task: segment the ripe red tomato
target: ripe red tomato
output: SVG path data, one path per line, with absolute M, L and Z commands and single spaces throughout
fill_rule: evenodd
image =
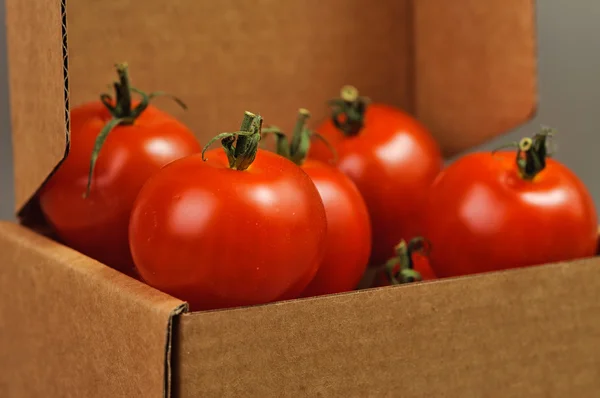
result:
M 366 202 L 369 212 L 373 231 L 372 238 L 372 252 L 370 260 L 371 265 L 376 266 L 385 262 L 396 244 L 401 240 L 423 235 L 422 227 L 423 206 L 429 186 L 443 166 L 443 160 L 439 146 L 424 126 L 412 117 L 396 108 L 381 104 L 367 104 L 365 99 L 358 96 L 355 88 L 345 87 L 342 91 L 342 99 L 332 102 L 336 109 L 332 119 L 326 121 L 316 129 L 337 151 L 338 155 L 337 167 L 354 181 Z M 324 161 L 331 160 L 331 152 L 322 142 L 314 141 L 308 157 Z
M 173 162 L 147 181 L 136 200 L 130 222 L 130 245 L 135 263 L 143 280 L 152 286 L 188 302 L 193 310 L 205 310 L 266 303 L 277 300 L 308 275 L 314 276 L 324 255 L 327 222 L 323 203 L 315 186 L 308 175 L 292 162 L 272 152 L 257 150 L 261 135 L 262 118 L 247 112 L 240 132 L 221 134 L 214 139 L 221 139 L 225 151 L 213 150 L 206 153 L 206 161 L 198 154 Z
M 395 247 L 396 255 L 387 262 L 378 273 L 374 282 L 374 287 L 379 287 L 413 282 L 418 281 L 423 281 L 436 279 L 436 275 L 431 268 L 428 259 L 431 249 L 429 241 L 422 238 L 415 238 L 407 243 L 404 239 Z
M 71 141 L 68 156 L 40 192 L 39 198 L 42 211 L 61 240 L 69 246 L 127 274 L 135 275 L 128 244 L 128 221 L 135 197 L 148 177 L 173 160 L 202 151 L 193 134 L 187 127 L 167 114 L 148 104 L 150 97 L 142 93 L 142 102 L 131 104 L 130 93 L 136 90 L 129 87 L 126 65 L 118 65 L 120 82 L 114 84 L 117 93 L 116 102 L 103 95 L 103 101 L 88 103 L 71 110 Z M 96 155 L 98 160 L 92 168 L 91 163 Z M 85 195 L 90 183 L 89 194 Z M 117 107 L 109 110 L 116 103 Z
M 370 221 L 366 205 L 360 193 L 352 181 L 344 174 L 333 166 L 316 160 L 305 159 L 310 143 L 310 138 L 313 133 L 305 125 L 310 115 L 306 109 L 300 109 L 296 126 L 289 146 L 287 137 L 276 128 L 268 130 L 276 134 L 278 153 L 299 165 L 310 177 L 317 188 L 324 204 L 328 226 L 327 231 L 325 255 L 316 275 L 307 275 L 300 285 L 287 292 L 281 299 L 293 299 L 301 295 L 305 297 L 349 291 L 355 289 L 367 268 L 371 247 L 371 230 Z
M 436 180 L 431 189 L 427 209 L 427 224 L 426 235 L 434 248 L 430 257 L 431 265 L 440 278 L 542 264 L 591 256 L 595 254 L 597 237 L 597 215 L 592 198 L 583 183 L 564 165 L 547 157 L 546 139 L 552 131 L 544 130 L 531 138 L 521 140 L 517 154 L 511 151 L 491 153 L 477 153 L 466 155 L 447 168 Z

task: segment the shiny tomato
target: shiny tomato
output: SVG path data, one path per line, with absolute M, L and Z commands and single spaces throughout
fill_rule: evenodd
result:
M 431 250 L 429 241 L 422 238 L 415 238 L 407 243 L 404 239 L 395 247 L 396 256 L 390 259 L 379 271 L 375 278 L 374 287 L 379 287 L 413 282 L 418 281 L 423 281 L 436 279 L 436 275 L 431 268 L 428 257 Z
M 318 191 L 308 175 L 292 162 L 274 153 L 257 149 L 261 136 L 262 118 L 247 112 L 240 132 L 221 134 L 214 139 L 221 139 L 224 150 L 213 150 L 206 153 L 206 161 L 198 154 L 173 162 L 147 181 L 136 200 L 130 222 L 130 245 L 135 263 L 143 280 L 152 286 L 188 302 L 193 310 L 205 310 L 267 303 L 277 300 L 293 287 L 315 275 L 323 257 L 327 227 L 326 214 Z
M 345 87 L 342 91 L 342 98 L 333 102 L 335 111 L 332 119 L 326 121 L 315 129 L 336 149 L 338 156 L 337 167 L 354 181 L 365 200 L 369 211 L 373 230 L 372 243 L 371 265 L 376 266 L 385 262 L 396 244 L 401 240 L 423 235 L 422 227 L 423 206 L 428 188 L 443 166 L 443 160 L 439 146 L 424 126 L 412 117 L 398 109 L 382 104 L 369 104 L 351 87 Z M 331 161 L 331 154 L 324 142 L 314 141 L 308 157 L 324 161 Z
M 548 158 L 546 143 L 551 130 L 544 130 L 532 138 L 521 139 L 517 152 L 475 153 L 464 156 L 451 165 L 437 178 L 432 187 L 426 212 L 427 216 L 426 236 L 432 241 L 431 265 L 439 277 L 455 276 L 507 269 L 575 259 L 594 255 L 596 250 L 597 232 L 597 215 L 593 200 L 583 183 L 563 164 Z
M 303 292 L 302 297 L 343 292 L 355 289 L 362 277 L 367 267 L 371 250 L 371 227 L 369 215 L 364 201 L 354 183 L 340 171 L 324 163 L 309 159 L 302 166 L 305 172 L 309 175 L 316 186 L 324 203 L 328 224 L 328 231 L 326 239 L 326 254 L 316 276 Z
M 39 197 L 41 208 L 48 221 L 64 243 L 85 254 L 125 273 L 135 275 L 128 244 L 128 222 L 133 203 L 144 182 L 164 165 L 176 159 L 202 151 L 190 129 L 169 115 L 148 104 L 151 97 L 142 93 L 142 102 L 131 104 L 131 98 L 126 65 L 119 65 L 118 70 L 120 82 L 115 84 L 117 94 L 115 102 L 103 95 L 103 101 L 84 104 L 71 110 L 71 141 L 68 156 L 41 190 Z
M 344 174 L 333 166 L 316 160 L 305 158 L 310 145 L 310 138 L 313 133 L 306 126 L 306 122 L 309 117 L 309 112 L 301 108 L 291 142 L 288 146 L 287 137 L 276 128 L 269 130 L 276 134 L 278 153 L 299 165 L 310 177 L 317 188 L 324 204 L 328 225 L 326 240 L 325 256 L 316 275 L 309 275 L 298 285 L 281 298 L 290 299 L 300 296 L 311 296 L 349 291 L 355 289 L 366 270 L 371 249 L 371 229 L 369 215 L 363 198 L 353 182 Z

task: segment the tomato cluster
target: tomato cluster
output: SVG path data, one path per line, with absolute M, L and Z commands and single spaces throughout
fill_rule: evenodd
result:
M 147 94 L 131 86 L 126 63 L 117 65 L 119 81 L 114 83 L 115 97 L 103 93 L 99 100 L 72 109 L 70 154 L 39 192 L 40 207 L 59 238 L 72 248 L 188 302 L 193 310 L 211 310 L 355 290 L 370 265 L 377 272 L 372 286 L 384 286 L 514 268 L 595 255 L 597 239 L 597 214 L 587 188 L 568 168 L 550 158 L 548 143 L 554 131 L 546 129 L 513 145 L 515 149 L 467 154 L 445 168 L 439 146 L 424 125 L 405 112 L 386 104 L 372 103 L 350 86 L 343 87 L 340 97 L 331 101 L 332 116 L 313 129 L 308 127 L 309 112 L 301 108 L 290 136 L 277 127 L 263 124 L 263 117 L 245 111 L 239 131 L 218 134 L 202 148 L 186 125 L 149 104 L 160 92 Z M 261 141 L 271 135 L 275 140 L 275 150 L 262 149 Z M 132 101 L 132 94 L 138 94 L 140 101 Z M 222 148 L 209 149 L 217 141 Z

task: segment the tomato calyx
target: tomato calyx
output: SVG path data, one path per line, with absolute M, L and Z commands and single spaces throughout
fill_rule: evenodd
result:
M 261 116 L 246 111 L 239 131 L 221 133 L 211 139 L 204 147 L 202 151 L 202 159 L 206 162 L 205 153 L 214 142 L 220 140 L 228 159 L 230 169 L 242 171 L 245 170 L 252 164 L 256 157 L 257 152 L 262 135 L 262 126 L 263 120 Z
M 348 85 L 344 85 L 340 91 L 340 97 L 331 100 L 327 103 L 332 107 L 332 123 L 346 136 L 354 136 L 358 134 L 364 126 L 364 117 L 367 107 L 370 102 L 369 98 L 360 96 L 358 91 L 354 86 Z
M 550 138 L 557 132 L 549 127 L 542 127 L 540 131 L 531 137 L 524 137 L 518 142 L 514 142 L 494 150 L 493 153 L 503 148 L 517 147 L 516 162 L 520 176 L 525 180 L 532 180 L 546 168 L 546 159 L 554 154 L 548 147 Z
M 104 144 L 110 132 L 116 127 L 120 125 L 130 125 L 134 124 L 136 119 L 145 111 L 153 98 L 160 96 L 168 96 L 184 109 L 188 107 L 179 99 L 164 92 L 160 91 L 152 92 L 148 94 L 136 88 L 131 86 L 128 71 L 128 63 L 121 63 L 115 65 L 119 79 L 117 82 L 113 82 L 113 87 L 115 91 L 115 97 L 114 101 L 110 94 L 104 93 L 100 95 L 100 100 L 110 113 L 112 117 L 99 133 L 96 138 L 90 160 L 90 164 L 87 185 L 83 197 L 86 198 L 90 195 L 92 179 L 97 159 Z M 132 105 L 132 93 L 138 94 L 141 98 L 140 102 L 134 107 Z
M 333 155 L 333 163 L 337 162 L 337 152 L 325 137 L 312 130 L 307 127 L 307 122 L 310 117 L 310 112 L 304 108 L 299 108 L 297 118 L 290 143 L 286 134 L 281 131 L 277 126 L 270 126 L 262 129 L 263 135 L 274 134 L 276 141 L 276 153 L 292 161 L 298 165 L 302 165 L 306 159 L 310 148 L 312 137 L 319 139 L 329 148 Z
M 429 254 L 431 245 L 428 240 L 421 237 L 412 238 L 408 243 L 403 239 L 395 247 L 396 256 L 388 260 L 384 267 L 384 272 L 392 285 L 404 284 L 422 280 L 421 274 L 414 269 L 413 253 L 420 253 L 426 256 Z

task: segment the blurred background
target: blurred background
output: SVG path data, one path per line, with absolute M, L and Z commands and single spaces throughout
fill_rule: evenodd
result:
M 600 42 L 594 33 L 600 18 L 600 1 L 590 0 L 565 1 L 561 0 L 538 0 L 537 5 L 539 72 L 539 107 L 537 117 L 529 123 L 475 150 L 494 148 L 505 142 L 518 139 L 537 130 L 541 124 L 556 128 L 561 133 L 556 139 L 558 150 L 555 158 L 563 162 L 582 178 L 589 188 L 599 208 L 600 206 L 600 132 L 597 126 L 600 122 L 596 117 L 600 112 Z M 6 64 L 6 39 L 3 23 L 0 32 L 0 219 L 13 219 L 13 183 Z M 0 0 L 0 20 L 4 21 L 4 0 Z

